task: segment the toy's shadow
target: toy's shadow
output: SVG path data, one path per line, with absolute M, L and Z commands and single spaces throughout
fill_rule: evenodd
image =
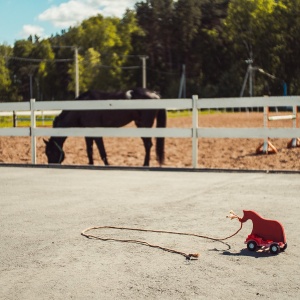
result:
M 244 256 L 256 258 L 264 258 L 273 257 L 274 255 L 275 254 L 271 254 L 266 248 L 266 250 L 252 251 L 248 251 L 250 250 L 246 249 L 247 248 L 243 249 L 239 252 L 235 253 L 233 253 L 229 251 L 223 251 L 222 255 L 231 256 Z

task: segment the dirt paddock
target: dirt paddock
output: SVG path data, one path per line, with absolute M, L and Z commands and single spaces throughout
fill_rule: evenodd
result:
M 198 164 L 199 168 L 208 168 L 274 170 L 289 170 L 300 171 L 300 148 L 287 149 L 287 143 L 291 140 L 287 139 L 272 139 L 271 142 L 277 149 L 279 153 L 272 155 L 256 155 L 256 149 L 263 141 L 259 139 L 216 139 L 200 138 L 199 145 Z M 143 165 L 144 149 L 140 138 L 104 138 L 104 140 L 110 164 L 114 166 L 139 166 Z M 219 113 L 203 115 L 199 116 L 199 127 L 263 127 L 263 113 L 249 112 L 251 113 Z M 0 163 L 31 163 L 30 138 L 24 137 L 0 137 Z M 191 139 L 167 138 L 165 148 L 165 167 L 179 167 L 188 168 L 192 166 L 192 144 Z M 84 139 L 71 137 L 66 140 L 64 147 L 66 158 L 63 164 L 70 165 L 87 165 L 87 159 Z M 184 117 L 176 117 L 168 118 L 168 127 L 191 127 L 192 121 L 190 116 Z M 37 145 L 37 164 L 46 164 L 45 148 L 43 138 L 38 138 Z M 292 120 L 282 120 L 280 121 L 269 122 L 269 127 L 292 127 Z M 94 145 L 94 155 L 95 165 L 103 165 L 96 148 Z M 154 147 L 152 147 L 150 166 L 158 166 L 155 160 Z

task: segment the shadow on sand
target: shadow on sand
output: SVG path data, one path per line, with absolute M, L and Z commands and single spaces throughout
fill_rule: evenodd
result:
M 231 256 L 244 256 L 256 258 L 265 258 L 272 257 L 275 255 L 270 253 L 268 248 L 266 249 L 261 249 L 257 251 L 248 251 L 250 250 L 246 249 L 247 248 L 243 249 L 239 252 L 235 253 L 233 253 L 229 251 L 223 251 L 222 255 Z

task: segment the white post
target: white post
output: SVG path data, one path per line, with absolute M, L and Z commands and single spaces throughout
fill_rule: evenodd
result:
M 146 74 L 146 59 L 148 59 L 148 56 L 145 55 L 141 55 L 140 58 L 142 61 L 142 87 L 145 88 L 146 88 L 147 83 Z
M 36 127 L 36 118 L 34 105 L 35 103 L 35 99 L 30 99 L 31 120 L 30 132 L 31 138 L 31 150 L 32 164 L 36 164 L 36 137 L 34 131 L 34 130 Z
M 79 95 L 79 74 L 78 57 L 78 49 L 76 46 L 74 49 L 75 54 L 74 52 L 75 68 L 75 97 L 76 99 Z
M 192 127 L 193 125 L 192 132 L 192 164 L 194 169 L 198 167 L 198 138 L 197 134 L 198 126 L 198 114 L 197 103 L 198 97 L 197 95 L 193 95 L 192 100 L 193 109 L 192 110 L 192 116 L 193 122 Z
M 293 107 L 293 117 L 294 115 L 293 122 L 293 128 L 297 128 L 297 107 L 295 104 Z
M 295 117 L 293 120 L 293 128 L 297 128 L 297 106 L 294 105 L 293 108 L 293 114 Z M 297 145 L 297 138 L 293 138 L 291 143 L 291 147 L 296 147 Z
M 263 113 L 264 117 L 264 128 L 268 128 L 268 119 L 269 111 L 269 107 L 265 106 L 264 106 L 263 110 L 264 109 Z M 264 143 L 262 149 L 263 153 L 268 153 L 268 137 L 265 137 L 264 139 Z
M 253 76 L 252 78 L 253 74 L 253 70 L 252 65 L 250 62 L 249 69 L 249 73 L 250 71 L 249 78 L 249 96 L 252 97 L 253 95 Z

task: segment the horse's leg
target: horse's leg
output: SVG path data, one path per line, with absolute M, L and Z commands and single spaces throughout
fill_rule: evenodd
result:
M 136 126 L 139 128 L 151 128 L 153 125 L 156 114 L 156 112 L 152 110 L 149 111 L 145 110 L 146 111 L 142 111 L 138 118 L 135 121 Z M 143 166 L 149 166 L 150 158 L 150 153 L 152 145 L 152 139 L 148 137 L 142 137 L 142 140 L 144 145 L 145 151 L 145 155 L 144 162 Z
M 94 138 L 89 137 L 85 137 L 86 145 L 86 149 L 89 162 L 87 162 L 91 165 L 93 165 L 93 142 Z
M 152 145 L 152 141 L 151 138 L 143 138 L 142 136 L 143 144 L 144 142 L 145 151 L 145 155 L 144 162 L 143 166 L 149 166 L 150 156 L 150 151 L 153 144 Z
M 107 156 L 104 145 L 103 140 L 103 138 L 101 137 L 94 139 L 98 148 L 101 158 L 105 165 L 109 165 L 107 158 Z

